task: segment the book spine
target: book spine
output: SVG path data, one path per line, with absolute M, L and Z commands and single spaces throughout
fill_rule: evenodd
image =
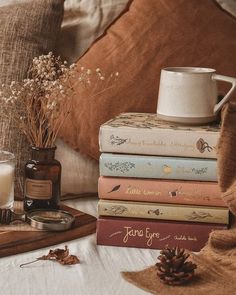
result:
M 227 207 L 221 196 L 220 189 L 217 182 L 205 182 L 169 180 L 156 180 L 148 179 L 126 178 L 104 177 L 100 176 L 98 183 L 98 188 L 99 198 L 103 199 L 132 201 L 151 202 L 178 204 L 197 205 L 214 206 Z
M 161 249 L 167 246 L 170 247 L 174 247 L 178 246 L 181 248 L 185 248 L 191 251 L 200 251 L 207 241 L 210 233 L 214 230 L 218 230 L 227 229 L 227 226 L 223 225 L 194 223 L 153 221 L 135 219 L 119 218 L 111 218 L 99 218 L 97 222 L 97 244 L 100 245 L 143 248 Z
M 229 224 L 229 213 L 228 208 L 218 207 L 193 206 L 181 205 L 172 205 L 168 204 L 152 203 L 120 201 L 103 200 L 99 200 L 98 205 L 98 214 L 102 216 L 111 216 L 124 217 L 141 218 L 152 219 L 167 220 L 184 221 L 197 222 L 210 223 L 214 223 Z
M 216 147 L 219 135 L 219 132 L 214 132 L 201 130 L 195 131 L 190 130 L 158 129 L 146 129 L 145 132 L 140 128 L 113 127 L 104 125 L 100 127 L 99 140 L 100 151 L 105 152 L 131 154 L 138 154 L 164 156 L 176 156 L 187 157 L 208 158 L 212 158 L 216 159 Z
M 170 157 L 147 156 L 137 155 L 115 154 L 103 153 L 100 157 L 100 175 L 104 176 L 129 177 L 145 178 L 170 179 L 188 180 L 207 181 L 217 181 L 217 161 L 214 159 L 200 159 L 192 158 Z

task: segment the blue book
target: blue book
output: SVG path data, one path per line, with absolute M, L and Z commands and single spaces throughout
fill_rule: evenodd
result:
M 214 159 L 190 158 L 176 157 L 145 156 L 141 155 L 115 154 L 109 153 L 102 153 L 100 157 L 100 176 L 125 177 L 145 178 L 164 179 L 195 180 L 202 181 L 217 181 L 217 161 Z

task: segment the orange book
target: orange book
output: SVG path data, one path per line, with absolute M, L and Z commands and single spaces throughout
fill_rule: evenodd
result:
M 100 176 L 98 186 L 99 199 L 134 201 L 149 202 L 176 204 L 198 205 L 227 207 L 222 199 L 220 189 L 217 182 L 184 181 L 176 180 L 168 180 L 128 178 L 104 177 Z

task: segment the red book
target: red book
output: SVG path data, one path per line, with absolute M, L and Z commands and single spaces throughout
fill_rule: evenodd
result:
M 227 207 L 221 196 L 221 192 L 217 182 L 190 181 L 174 180 L 142 179 L 138 178 L 104 177 L 100 176 L 98 184 L 99 199 L 119 200 L 134 201 L 151 202 L 175 204 L 197 205 L 212 206 Z
M 214 230 L 228 229 L 226 225 L 202 223 L 174 222 L 166 221 L 160 221 L 122 218 L 100 217 L 97 222 L 97 244 L 100 245 L 141 248 L 160 249 L 164 248 L 166 246 L 172 247 L 176 246 L 197 252 L 201 250 L 205 245 L 208 239 L 210 232 Z

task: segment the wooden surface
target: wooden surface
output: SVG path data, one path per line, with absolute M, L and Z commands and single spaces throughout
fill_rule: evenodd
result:
M 60 208 L 69 212 L 75 216 L 75 221 L 73 227 L 69 230 L 61 232 L 57 232 L 39 231 L 35 232 L 23 231 L 0 231 L 0 257 L 3 257 L 16 254 L 38 249 L 79 238 L 94 233 L 96 230 L 96 218 L 92 216 L 69 207 L 63 205 Z

